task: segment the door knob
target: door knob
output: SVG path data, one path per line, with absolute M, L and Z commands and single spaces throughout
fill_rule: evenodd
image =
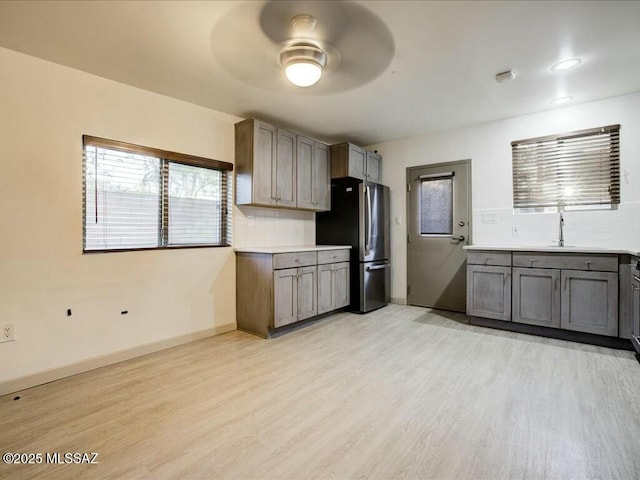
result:
M 458 221 L 458 226 L 463 227 L 465 226 L 465 222 L 464 221 L 460 221 L 459 223 Z
M 458 241 L 464 241 L 465 239 L 465 237 L 461 235 L 462 236 L 452 236 L 452 239 Z

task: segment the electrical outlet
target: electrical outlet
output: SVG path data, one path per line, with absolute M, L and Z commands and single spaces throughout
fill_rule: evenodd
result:
M 8 342 L 15 341 L 15 324 L 11 323 L 7 323 L 2 326 L 2 334 L 0 338 L 0 342 Z

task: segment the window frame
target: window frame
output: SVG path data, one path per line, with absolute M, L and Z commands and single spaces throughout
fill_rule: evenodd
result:
M 83 238 L 83 254 L 160 250 L 173 250 L 182 249 L 231 247 L 231 226 L 232 190 L 233 182 L 232 175 L 233 167 L 232 163 L 155 148 L 88 135 L 83 135 L 82 155 L 83 159 Z M 86 222 L 87 218 L 86 203 L 87 188 L 86 183 L 86 146 L 89 146 L 154 157 L 160 159 L 161 185 L 160 193 L 161 217 L 158 234 L 161 245 L 150 247 L 134 247 L 99 249 L 86 249 Z M 221 244 L 168 244 L 169 209 L 168 205 L 169 193 L 167 186 L 169 178 L 169 162 L 190 166 L 220 171 L 222 175 L 221 185 L 227 190 L 222 192 L 220 210 Z
M 512 152 L 512 197 L 514 213 L 523 214 L 553 211 L 615 210 L 621 201 L 620 162 L 620 124 L 606 126 L 515 141 L 511 142 Z M 534 166 L 540 169 L 550 168 L 558 164 L 558 160 L 552 157 L 570 156 L 570 160 L 564 160 L 564 167 L 576 171 L 589 174 L 598 174 L 598 168 L 603 168 L 593 164 L 593 156 L 581 150 L 598 143 L 597 137 L 605 133 L 609 135 L 609 150 L 608 157 L 603 157 L 608 163 L 607 167 L 609 171 L 608 180 L 609 202 L 564 202 L 561 194 L 551 200 L 528 193 L 529 203 L 525 205 L 525 201 L 521 197 L 518 201 L 516 197 L 520 191 L 516 186 L 527 175 L 526 170 L 520 172 L 517 168 L 524 161 L 518 149 L 533 146 L 531 155 L 537 155 Z M 552 175 L 548 175 L 529 187 L 530 189 L 541 188 L 552 181 Z M 566 150 L 564 141 L 576 141 L 580 142 Z M 589 171 L 586 167 L 576 168 L 581 160 L 591 164 Z M 548 142 L 556 142 L 551 147 Z M 538 205 L 532 202 L 537 199 Z M 535 151 L 536 146 L 540 151 Z M 604 181 L 599 185 L 605 185 Z

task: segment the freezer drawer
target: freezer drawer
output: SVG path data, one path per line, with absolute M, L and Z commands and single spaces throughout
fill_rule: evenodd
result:
M 360 306 L 359 311 L 365 313 L 377 309 L 389 303 L 390 295 L 390 265 L 389 261 L 360 263 Z

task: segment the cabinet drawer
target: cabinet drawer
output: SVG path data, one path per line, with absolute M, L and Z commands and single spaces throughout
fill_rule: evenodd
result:
M 345 262 L 349 261 L 350 257 L 350 250 L 346 249 L 341 250 L 325 250 L 317 252 L 317 260 L 318 264 L 325 264 L 330 263 Z
M 540 268 L 553 268 L 571 270 L 599 271 L 618 272 L 618 259 L 617 255 L 597 255 L 575 254 L 563 254 L 532 252 L 513 252 L 513 266 L 519 267 Z
M 313 265 L 316 265 L 317 259 L 316 252 L 294 252 L 290 253 L 273 254 L 273 270 L 290 268 Z
M 471 265 L 481 265 L 504 266 L 511 266 L 511 252 L 491 251 L 469 251 L 467 254 L 467 263 Z

